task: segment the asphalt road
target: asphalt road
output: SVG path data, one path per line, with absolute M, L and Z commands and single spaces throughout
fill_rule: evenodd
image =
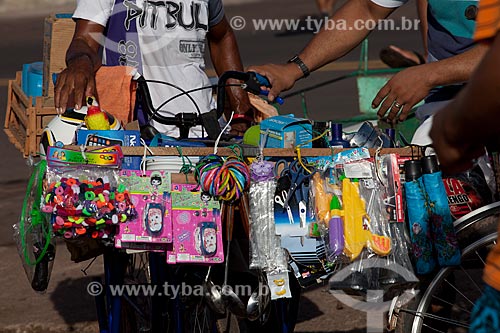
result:
M 20 153 L 10 144 L 2 130 L 0 134 L 0 211 L 4 214 L 0 226 L 0 253 L 2 260 L 0 267 L 0 332 L 96 332 L 95 313 L 91 297 L 85 293 L 85 287 L 92 276 L 101 274 L 102 268 L 99 261 L 90 268 L 86 277 L 80 270 L 85 266 L 71 263 L 64 247 L 59 247 L 49 290 L 46 295 L 38 295 L 32 291 L 24 275 L 12 236 L 12 226 L 19 217 L 24 193 L 30 170 Z M 15 76 L 15 72 L 21 70 L 22 64 L 42 60 L 43 17 L 49 12 L 67 12 L 71 10 L 71 6 L 56 8 L 45 7 L 28 13 L 15 12 L 1 15 L 0 20 L 0 106 L 0 120 L 3 124 L 7 89 L 6 80 Z M 310 332 L 361 332 L 365 330 L 366 316 L 339 304 L 322 286 L 305 292 L 302 302 L 297 331 Z M 284 62 L 303 47 L 313 35 L 306 33 L 281 36 L 275 31 L 256 31 L 248 23 L 246 28 L 236 32 L 242 56 L 245 66 L 270 62 Z M 306 98 L 310 119 L 321 120 L 344 118 L 359 114 L 356 79 L 349 79 L 307 93 Z M 247 22 L 259 18 L 297 18 L 302 15 L 315 14 L 314 1 L 292 0 L 255 1 L 235 0 L 226 9 L 226 17 L 242 16 Z M 377 31 L 370 36 L 369 59 L 377 62 L 379 49 L 389 44 L 417 50 L 421 48 L 419 31 Z M 356 69 L 359 56 L 359 47 L 343 58 L 340 64 L 312 74 L 310 78 L 300 81 L 294 89 L 299 89 L 331 79 Z M 286 101 L 280 112 L 302 115 L 301 100 L 296 96 Z M 394 13 L 396 18 L 403 16 L 414 19 L 416 13 L 412 3 Z

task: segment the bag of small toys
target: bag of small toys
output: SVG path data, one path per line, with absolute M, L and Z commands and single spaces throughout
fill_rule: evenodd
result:
M 356 149 L 339 153 L 322 172 L 318 172 L 312 177 L 311 195 L 314 199 L 314 211 L 320 232 L 326 247 L 326 265 L 338 271 L 330 280 L 330 289 L 365 291 L 371 289 L 388 289 L 399 286 L 415 283 L 412 265 L 406 250 L 407 246 L 404 235 L 404 218 L 401 205 L 401 186 L 395 185 L 394 177 L 399 175 L 399 170 L 394 162 L 398 157 L 389 155 L 372 158 L 366 149 Z
M 84 159 L 88 161 L 88 164 L 72 163 L 82 153 L 60 148 L 49 147 L 48 154 L 47 186 L 44 192 L 42 211 L 49 214 L 54 234 L 67 239 L 72 239 L 82 237 L 89 237 L 95 239 L 111 239 L 115 234 L 117 225 L 135 217 L 137 212 L 124 185 L 118 185 L 118 168 L 120 164 L 120 150 L 103 152 L 101 148 L 98 153 L 84 153 Z M 88 159 L 95 158 L 95 154 L 99 155 L 95 162 Z M 67 156 L 62 161 L 61 156 Z

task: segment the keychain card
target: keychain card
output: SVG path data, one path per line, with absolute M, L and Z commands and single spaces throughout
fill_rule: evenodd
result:
M 276 234 L 281 236 L 300 237 L 304 237 L 308 235 L 311 228 L 309 224 L 316 222 L 309 208 L 309 184 L 302 184 L 295 192 L 288 202 L 288 205 L 285 204 L 291 185 L 291 179 L 287 176 L 283 176 L 279 178 L 274 196 L 274 214 L 276 230 Z M 297 192 L 300 192 L 302 200 L 297 201 Z
M 172 264 L 175 263 L 200 263 L 207 264 L 222 263 L 224 260 L 220 206 L 218 202 L 214 200 L 208 195 L 196 190 L 197 185 L 185 184 L 172 184 L 171 200 L 173 229 L 173 251 L 167 251 L 167 262 Z
M 120 180 L 129 191 L 130 198 L 137 211 L 137 218 L 120 225 L 120 229 L 118 234 L 115 239 L 115 247 L 124 247 L 123 243 L 159 243 L 163 244 L 172 242 L 172 227 L 170 186 L 171 187 L 170 173 L 162 171 L 152 171 L 122 170 L 120 173 Z
M 389 214 L 389 221 L 394 222 L 403 223 L 405 220 L 403 198 L 403 187 L 401 179 L 399 156 L 396 154 L 389 154 L 384 156 L 383 157 L 383 171 L 386 169 L 385 173 L 387 178 L 387 195 L 384 199 L 384 203 Z

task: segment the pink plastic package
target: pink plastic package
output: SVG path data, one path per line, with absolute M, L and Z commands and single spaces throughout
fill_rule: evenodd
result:
M 129 244 L 124 246 L 124 243 L 161 244 L 172 243 L 172 232 L 171 199 L 170 190 L 171 186 L 170 173 L 162 171 L 147 171 L 144 173 L 138 170 L 122 170 L 120 173 L 120 181 L 129 191 L 131 200 L 134 205 L 137 212 L 137 218 L 120 225 L 119 231 L 115 238 L 115 247 L 120 248 L 136 248 Z
M 220 204 L 208 195 L 195 190 L 197 186 L 189 184 L 172 184 L 171 200 L 173 232 L 173 251 L 167 251 L 167 263 L 171 264 L 178 263 L 196 263 L 209 264 L 222 263 L 224 259 L 220 208 Z

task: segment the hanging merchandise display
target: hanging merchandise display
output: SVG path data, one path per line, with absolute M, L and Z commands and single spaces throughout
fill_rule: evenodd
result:
M 437 159 L 435 155 L 431 155 L 422 157 L 423 184 L 427 194 L 429 213 L 429 219 L 433 241 L 437 256 L 437 261 L 441 267 L 459 265 L 461 260 L 461 254 L 453 224 L 453 220 L 448 203 L 448 199 L 439 168 Z
M 433 255 L 433 248 L 432 243 L 431 230 L 428 224 L 429 218 L 429 212 L 427 206 L 427 200 L 422 178 L 421 160 L 410 160 L 405 162 L 405 195 L 410 235 L 411 237 L 413 254 L 416 261 L 415 266 L 418 274 L 427 274 L 432 272 L 436 266 L 436 262 Z

